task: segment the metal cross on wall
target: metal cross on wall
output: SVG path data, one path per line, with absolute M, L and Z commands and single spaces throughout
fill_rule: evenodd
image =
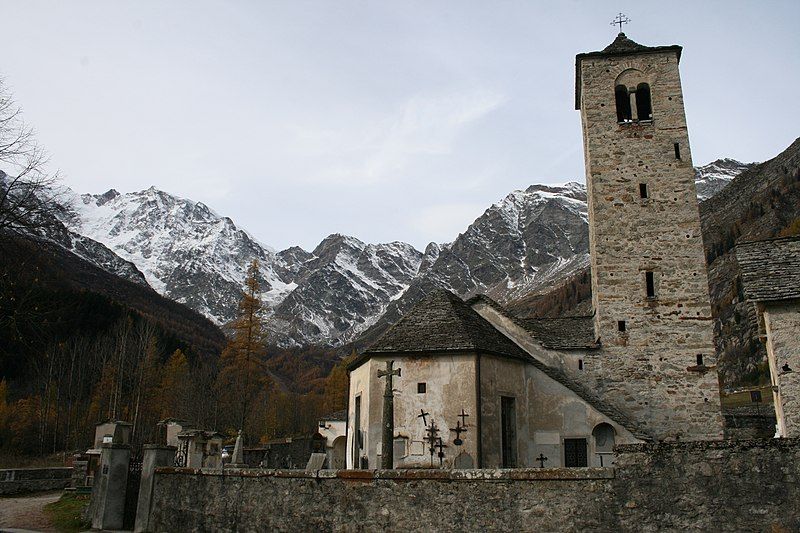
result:
M 448 446 L 442 442 L 441 436 L 439 439 L 438 437 L 438 442 L 435 446 L 438 450 L 438 456 L 440 465 L 440 469 L 443 465 L 443 460 L 445 456 L 445 454 L 443 450 Z
M 421 409 L 419 415 L 417 415 L 417 418 L 422 418 L 423 424 L 426 428 L 427 426 L 427 416 L 429 416 L 429 413 L 424 411 L 424 409 Z
M 463 440 L 460 438 L 460 434 L 467 431 L 467 429 L 461 425 L 460 421 L 457 421 L 457 424 L 455 428 L 450 428 L 450 431 L 456 432 L 456 437 L 453 442 L 456 446 L 460 446 L 463 444 Z
M 538 456 L 535 460 L 539 462 L 540 462 L 540 468 L 544 468 L 544 463 L 549 459 L 546 457 L 541 453 L 540 452 L 539 458 Z
M 387 361 L 385 371 L 379 370 L 377 374 L 379 378 L 386 377 L 383 408 L 382 439 L 382 448 L 381 465 L 383 469 L 393 469 L 393 462 L 394 416 L 393 401 L 393 376 L 401 376 L 401 369 L 393 369 L 394 361 Z
M 437 436 L 439 432 L 439 428 L 437 428 L 433 419 L 432 419 L 429 427 L 426 427 L 426 431 L 427 435 L 426 439 L 429 444 L 429 449 L 431 461 L 431 467 L 433 467 L 433 458 L 436 451 Z
M 466 428 L 466 422 L 465 418 L 468 417 L 469 417 L 469 415 L 465 413 L 464 409 L 462 407 L 461 414 L 457 416 L 462 419 L 461 422 L 461 426 L 464 428 Z
M 620 12 L 610 24 L 611 25 L 619 25 L 620 29 L 620 33 L 622 33 L 622 28 L 623 24 L 626 24 L 630 22 L 630 19 L 622 13 Z

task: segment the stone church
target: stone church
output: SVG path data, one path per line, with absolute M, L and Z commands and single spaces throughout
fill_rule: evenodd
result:
M 484 295 L 465 301 L 444 289 L 432 292 L 351 364 L 347 434 L 347 468 L 378 468 L 381 463 L 382 414 L 385 379 L 378 374 L 390 360 L 401 374 L 394 377 L 394 464 L 395 468 L 434 467 L 455 468 L 607 466 L 613 462 L 613 445 L 651 440 L 721 440 L 723 431 L 706 266 L 679 71 L 681 46 L 642 46 L 621 34 L 604 50 L 577 55 L 575 105 L 581 116 L 587 181 L 593 313 L 587 317 L 520 319 Z

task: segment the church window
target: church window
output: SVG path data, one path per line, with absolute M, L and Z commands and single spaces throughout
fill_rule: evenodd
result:
M 632 120 L 631 103 L 627 87 L 623 85 L 617 85 L 615 88 L 615 93 L 617 116 L 618 122 L 627 122 Z
M 419 382 L 421 383 L 417 383 L 417 392 L 420 394 L 422 394 L 426 393 L 426 389 L 427 387 L 425 382 Z
M 625 332 L 626 330 L 626 321 L 622 320 L 619 320 L 617 323 L 619 332 Z
M 564 467 L 584 467 L 588 466 L 587 447 L 587 439 L 583 438 L 579 438 L 575 439 L 564 439 Z
M 655 294 L 654 273 L 651 271 L 645 271 L 646 290 L 646 294 L 648 298 L 655 298 Z
M 648 187 L 646 183 L 641 183 L 640 182 L 639 187 L 640 198 L 645 199 L 649 197 Z
M 517 466 L 516 420 L 515 407 L 515 398 L 511 397 L 501 397 L 501 441 L 502 463 L 502 468 L 513 468 Z
M 652 120 L 652 112 L 650 88 L 647 83 L 639 83 L 636 89 L 636 98 L 637 120 Z
M 674 143 L 674 149 L 675 159 L 680 160 L 681 158 L 680 150 L 680 146 L 679 143 Z

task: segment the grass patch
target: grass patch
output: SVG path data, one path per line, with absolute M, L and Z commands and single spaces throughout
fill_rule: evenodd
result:
M 46 505 L 44 510 L 54 527 L 60 532 L 71 533 L 88 530 L 90 526 L 89 522 L 84 521 L 82 517 L 84 510 L 89 505 L 90 495 L 86 494 L 64 493 L 58 501 Z

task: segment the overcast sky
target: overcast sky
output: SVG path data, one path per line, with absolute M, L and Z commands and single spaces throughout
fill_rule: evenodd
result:
M 723 157 L 756 162 L 773 157 L 800 135 L 800 29 L 800 1 L 521 1 L 409 0 L 228 1 L 0 1 L 2 46 L 0 71 L 66 184 L 78 192 L 133 191 L 152 186 L 205 203 L 277 249 L 298 245 L 310 250 L 329 233 L 347 233 L 368 242 L 407 241 L 422 249 L 430 241 L 449 242 L 487 207 L 512 191 L 533 184 L 584 180 L 579 113 L 574 110 L 574 58 L 577 53 L 602 49 L 617 36 L 611 20 L 620 9 L 633 21 L 623 29 L 629 37 L 644 45 L 684 45 L 681 70 L 694 162 L 698 165 Z

